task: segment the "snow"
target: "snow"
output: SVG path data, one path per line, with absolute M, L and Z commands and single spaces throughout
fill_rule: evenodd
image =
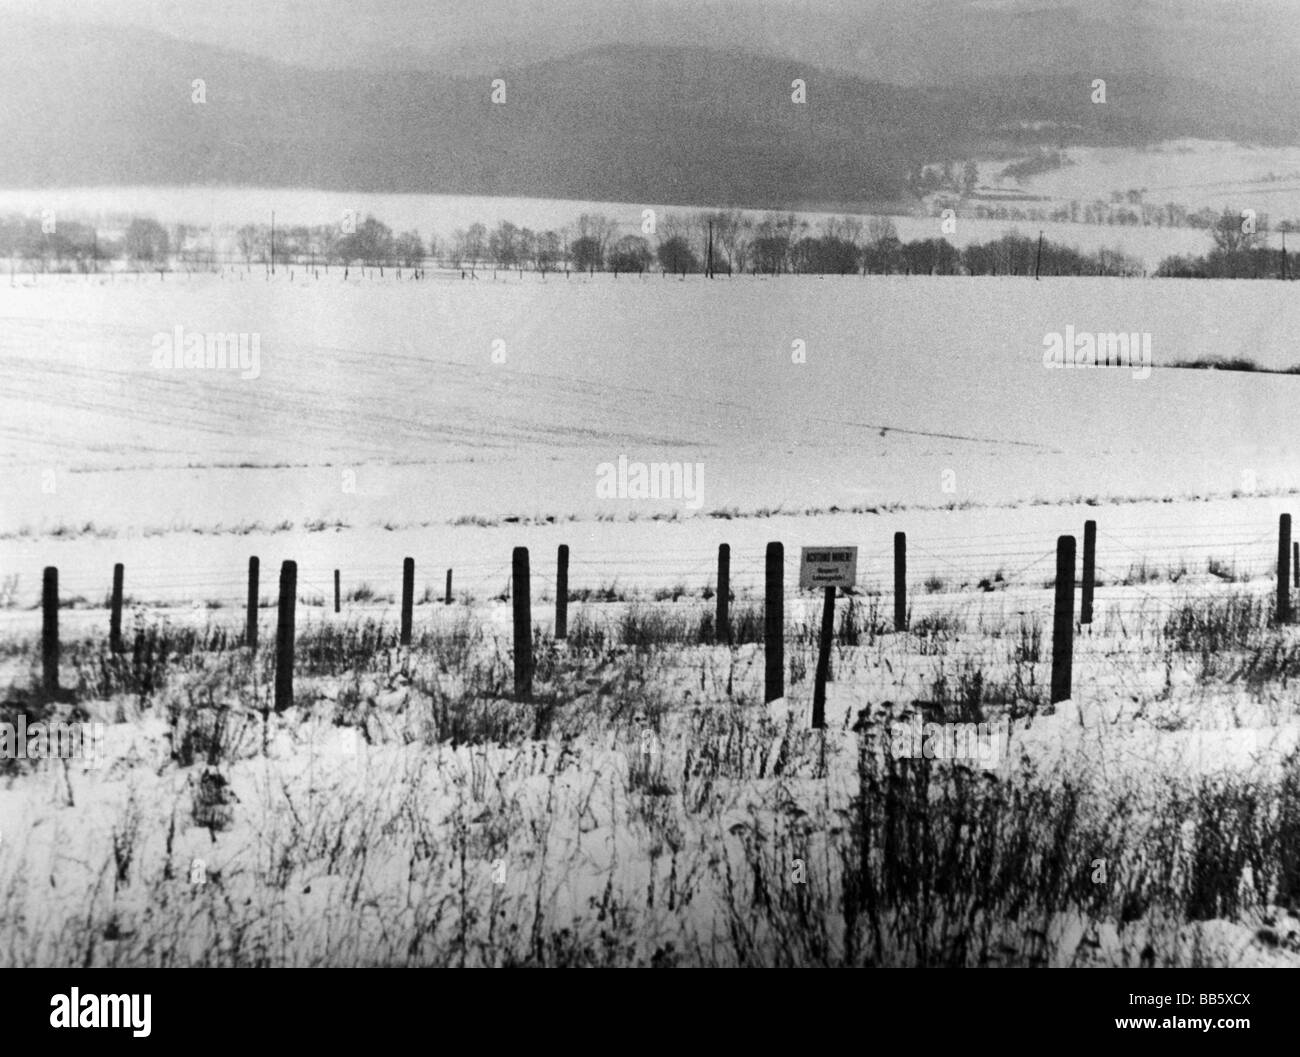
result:
M 110 725 L 103 768 L 41 768 L 0 788 L 0 899 L 33 940 L 23 959 L 53 961 L 88 905 L 119 922 L 91 961 L 132 960 L 158 920 L 175 959 L 295 964 L 420 959 L 455 933 L 457 891 L 473 908 L 542 906 L 553 923 L 583 915 L 613 891 L 646 914 L 640 959 L 656 956 L 656 937 L 708 936 L 727 911 L 719 872 L 786 828 L 806 839 L 810 863 L 827 850 L 856 789 L 854 720 L 865 711 L 919 701 L 968 662 L 1004 679 L 1019 626 L 1048 628 L 1034 674 L 1045 678 L 1055 537 L 1099 521 L 1097 622 L 1078 639 L 1073 700 L 1012 725 L 999 770 L 1020 764 L 1148 791 L 1161 776 L 1273 775 L 1300 740 L 1294 704 L 1281 687 L 1203 686 L 1193 657 L 1166 672 L 1154 641 L 1165 613 L 1188 598 L 1269 590 L 1279 514 L 1293 509 L 1300 437 L 1290 377 L 1197 372 L 1047 371 L 1042 366 L 1043 335 L 1062 329 L 1151 331 L 1157 364 L 1214 353 L 1289 367 L 1299 310 L 1276 284 L 1069 280 L 547 278 L 407 281 L 329 276 L 54 279 L 0 289 L 0 461 L 7 478 L 0 518 L 0 576 L 20 578 L 0 619 L 0 642 L 34 644 L 40 568 L 59 566 L 66 638 L 103 637 L 111 564 L 121 560 L 140 619 L 241 627 L 246 557 L 259 554 L 267 599 L 281 559 L 299 561 L 300 626 L 396 616 L 388 599 L 331 609 L 332 575 L 397 596 L 402 557 L 415 556 L 417 592 L 441 599 L 444 569 L 453 567 L 458 605 L 419 604 L 417 631 L 469 621 L 488 632 L 475 657 L 501 660 L 508 649 L 510 549 L 531 548 L 535 622 L 549 628 L 556 545 L 572 546 L 571 589 L 611 585 L 639 600 L 574 606 L 570 616 L 613 623 L 632 605 L 704 613 L 718 543 L 730 543 L 737 607 L 761 598 L 765 543 L 785 543 L 791 660 L 814 661 L 804 639 L 820 601 L 792 589 L 799 546 L 857 542 L 862 607 L 889 587 L 893 532 L 908 532 L 913 618 L 948 616 L 965 626 L 945 636 L 888 637 L 835 654 L 824 735 L 806 731 L 812 687 L 791 675 L 785 698 L 763 706 L 760 648 L 680 647 L 646 662 L 645 699 L 662 720 L 660 757 L 646 760 L 636 721 L 506 747 L 427 743 L 427 681 L 447 678 L 427 656 L 390 672 L 300 679 L 300 710 L 268 720 L 249 712 L 250 737 L 225 765 L 231 827 L 211 833 L 189 819 L 204 764 L 175 765 L 165 716 L 125 699 L 90 703 Z M 260 334 L 261 376 L 151 368 L 151 336 L 175 328 Z M 704 464 L 705 504 L 598 497 L 596 467 L 621 456 Z M 714 712 L 746 729 L 745 765 L 707 785 L 681 771 L 695 721 Z M 1189 925 L 1186 942 L 1229 964 L 1297 964 L 1300 951 L 1257 939 L 1262 919 Z M 1055 960 L 1118 964 L 1134 956 L 1133 934 L 1058 920 Z M 636 698 L 603 667 L 584 691 L 603 716 Z M 115 884 L 113 839 L 130 833 L 137 867 Z M 223 906 L 251 907 L 248 932 L 228 929 Z M 1222 583 L 1206 569 L 1211 557 L 1236 566 L 1242 582 Z M 30 655 L 3 659 L 11 683 L 25 677 Z M 1143 560 L 1163 570 L 1155 582 L 1125 575 Z M 357 709 L 357 726 L 336 726 L 345 698 Z M 676 604 L 652 596 L 681 583 L 689 596 Z M 826 775 L 815 774 L 817 738 L 826 744 Z M 709 810 L 682 811 L 687 794 L 704 798 Z M 791 362 L 793 341 L 806 342 L 807 363 Z M 241 701 L 241 691 L 217 684 L 219 699 Z M 185 686 L 219 677 L 198 667 Z M 210 880 L 189 882 L 196 859 Z
M 297 559 L 305 592 L 330 597 L 333 571 L 392 595 L 402 557 L 415 556 L 419 581 L 441 596 L 444 569 L 455 568 L 454 589 L 490 597 L 504 589 L 512 546 L 530 543 L 539 575 L 548 575 L 554 545 L 573 547 L 575 585 L 665 586 L 708 582 L 718 542 L 737 548 L 739 583 L 754 584 L 763 544 L 781 538 L 792 562 L 799 546 L 844 537 L 886 561 L 892 531 L 908 531 L 923 574 L 990 576 L 1000 564 L 1049 578 L 1055 536 L 1099 518 L 1105 567 L 1120 575 L 1137 558 L 1238 559 L 1262 572 L 1276 519 L 1300 484 L 1300 422 L 1293 413 L 1293 377 L 1157 369 L 1143 381 L 1128 371 L 1043 369 L 1043 335 L 1065 328 L 1150 330 L 1157 363 L 1205 355 L 1247 355 L 1270 367 L 1290 365 L 1300 309 L 1277 284 L 985 279 L 584 279 L 441 281 L 350 280 L 333 273 L 318 280 L 171 276 L 101 282 L 42 277 L 34 287 L 0 288 L 0 456 L 8 483 L 0 514 L 0 568 L 20 575 L 19 602 L 33 604 L 41 565 L 58 564 L 68 593 L 99 602 L 113 561 L 128 565 L 127 593 L 143 601 L 240 601 L 247 555 L 260 554 L 266 594 L 281 558 Z M 151 335 L 174 329 L 261 334 L 262 375 L 151 368 Z M 703 465 L 703 501 L 599 499 L 597 467 L 622 457 Z M 791 363 L 793 340 L 806 342 L 807 363 Z M 493 339 L 505 341 L 506 363 L 492 362 Z M 833 508 L 881 513 L 806 517 Z M 718 514 L 776 514 L 730 521 Z

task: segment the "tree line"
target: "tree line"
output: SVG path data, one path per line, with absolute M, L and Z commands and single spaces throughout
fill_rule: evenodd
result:
M 454 268 L 474 277 L 482 270 L 564 271 L 678 275 L 791 274 L 841 275 L 868 274 L 957 275 L 1131 276 L 1144 274 L 1141 262 L 1117 250 L 1082 251 L 1052 241 L 1013 233 L 960 248 L 940 237 L 903 241 L 891 218 L 828 217 L 815 226 L 792 213 L 771 213 L 758 217 L 728 211 L 645 213 L 638 233 L 622 233 L 617 221 L 601 214 L 584 213 L 568 226 L 538 231 L 503 220 L 491 229 L 480 221 L 454 231 L 446 238 L 409 231 L 398 233 L 372 215 L 353 225 L 284 226 L 250 225 L 218 231 L 179 224 L 168 227 L 151 218 L 127 218 L 104 234 L 86 222 L 64 221 L 54 224 L 16 215 L 0 218 L 0 256 L 34 271 L 96 271 L 112 260 L 150 270 L 178 267 L 201 270 L 227 266 L 284 265 L 423 269 L 431 265 Z M 1280 251 L 1260 245 L 1270 229 L 1267 216 L 1250 219 L 1226 210 L 1210 229 L 1213 245 L 1204 257 L 1170 256 L 1155 273 L 1163 277 L 1292 277 L 1294 269 Z M 1286 221 L 1277 227 L 1284 234 L 1297 229 Z
M 1285 220 L 1273 228 L 1267 214 L 1255 215 L 1229 209 L 1219 215 L 1209 230 L 1212 246 L 1204 256 L 1174 255 L 1163 260 L 1155 274 L 1163 278 L 1268 278 L 1291 279 L 1296 277 L 1295 253 L 1284 249 L 1287 235 L 1300 231 L 1300 222 Z M 1281 244 L 1277 250 L 1262 244 L 1272 229 L 1280 235 Z
M 479 221 L 442 238 L 413 231 L 398 233 L 371 215 L 347 231 L 339 225 L 273 227 L 268 223 L 217 232 L 181 224 L 168 227 L 150 218 L 134 218 L 107 235 L 88 223 L 64 221 L 48 231 L 39 220 L 17 216 L 0 217 L 0 256 L 34 271 L 95 271 L 112 260 L 149 270 L 179 267 L 202 270 L 225 266 L 282 265 L 423 268 L 433 264 L 475 275 L 484 270 L 555 271 L 730 275 L 972 274 L 1032 274 L 1037 265 L 1046 274 L 1131 274 L 1141 266 L 1114 251 L 1086 255 L 1067 247 L 1013 235 L 959 249 L 942 237 L 904 242 L 890 218 L 831 217 L 815 226 L 791 213 L 753 217 L 734 211 L 671 213 L 643 222 L 638 233 L 620 233 L 619 223 L 601 214 L 583 214 L 571 225 L 537 232 L 504 220 L 491 229 Z

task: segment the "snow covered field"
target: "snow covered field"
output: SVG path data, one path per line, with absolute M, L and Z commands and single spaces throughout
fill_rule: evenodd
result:
M 757 554 L 768 537 L 794 545 L 830 534 L 884 550 L 896 529 L 935 539 L 964 537 L 977 559 L 1033 557 L 1083 520 L 1083 510 L 1030 504 L 1088 503 L 1110 535 L 1130 541 L 1162 534 L 1203 562 L 1226 543 L 1257 539 L 1250 561 L 1269 561 L 1267 536 L 1299 480 L 1300 423 L 1292 411 L 1299 377 L 1160 369 L 1173 359 L 1241 355 L 1273 368 L 1293 365 L 1300 309 L 1273 283 L 1196 283 L 1190 304 L 1176 281 L 871 278 L 690 280 L 588 278 L 350 279 L 335 272 L 316 278 L 149 277 L 91 281 L 52 276 L 0 291 L 0 455 L 8 482 L 0 516 L 0 565 L 20 577 L 17 602 L 34 603 L 39 567 L 57 562 L 70 592 L 95 599 L 114 560 L 129 564 L 128 591 L 143 599 L 237 602 L 247 554 L 297 558 L 308 581 L 383 582 L 409 553 L 435 586 L 447 566 L 473 592 L 500 591 L 512 545 L 569 543 L 591 579 L 655 587 L 696 580 L 720 541 Z M 1045 370 L 1042 359 L 1046 334 L 1078 331 L 1151 333 L 1155 368 L 1146 379 L 1127 369 Z M 258 377 L 232 370 L 154 368 L 154 337 L 181 332 L 257 335 Z M 697 493 L 656 500 L 600 496 L 600 468 L 623 459 L 699 468 Z M 1155 537 L 1134 550 L 1157 562 L 1168 558 Z
M 979 964 L 1300 964 L 1295 901 L 1296 634 L 1267 622 L 1278 520 L 1300 489 L 1299 377 L 1165 369 L 1171 360 L 1243 355 L 1272 368 L 1300 363 L 1291 341 L 1300 313 L 1280 284 L 1113 280 L 512 277 L 359 278 L 315 276 L 42 278 L 0 287 L 0 602 L 0 661 L 9 709 L 22 705 L 38 659 L 40 569 L 60 567 L 65 683 L 109 733 L 103 767 L 11 766 L 0 777 L 0 958 L 5 963 L 806 963 L 907 960 Z M 701 632 L 717 544 L 731 543 L 737 612 L 757 602 L 766 541 L 787 545 L 788 697 L 765 706 L 760 645 L 716 646 Z M 260 555 L 268 599 L 280 559 L 298 561 L 303 659 L 293 712 L 266 713 L 270 661 L 209 637 L 240 630 L 248 555 Z M 842 601 L 826 733 L 807 730 L 817 601 L 792 587 L 799 545 L 857 543 L 862 553 L 853 625 Z M 1053 546 L 1098 520 L 1098 621 L 1077 646 L 1074 701 L 1048 706 Z M 989 773 L 938 760 L 919 788 L 913 761 L 865 759 L 869 725 L 929 709 L 944 722 L 1006 722 L 1007 739 Z M 540 650 L 538 705 L 521 705 L 508 694 L 510 549 L 531 547 Z M 1154 370 L 1045 370 L 1044 337 L 1065 330 L 1151 333 Z M 157 336 L 182 332 L 257 335 L 258 372 L 152 366 Z M 603 497 L 599 469 L 620 459 L 703 467 L 700 500 Z M 144 641 L 172 643 L 144 679 L 138 659 L 106 656 L 104 595 L 119 560 Z M 554 547 L 572 546 L 571 590 L 608 588 L 612 603 L 579 605 L 569 647 L 549 643 Z M 892 532 L 908 532 L 913 632 L 886 630 Z M 402 559 L 417 560 L 416 646 L 407 654 L 391 642 Z M 380 596 L 329 612 L 332 571 Z M 967 865 L 958 888 L 929 855 L 950 852 Z M 445 568 L 455 569 L 456 605 L 439 605 Z M 883 861 L 872 839 L 903 840 Z
M 1300 149 L 1288 146 L 1261 146 L 1202 140 L 1176 140 L 1145 148 L 1075 147 L 1066 152 L 1073 164 L 1026 179 L 1022 189 L 1048 198 L 1052 203 L 1110 198 L 1110 193 L 1142 189 L 1146 201 L 1153 204 L 1176 203 L 1194 212 L 1207 207 L 1214 210 L 1252 208 L 1277 220 L 1300 216 Z M 985 170 L 991 177 L 996 165 Z
M 601 606 L 577 607 L 567 649 L 542 641 L 534 702 L 509 699 L 506 627 L 481 607 L 425 617 L 412 650 L 369 646 L 354 614 L 338 634 L 302 636 L 294 710 L 268 712 L 269 654 L 251 663 L 240 649 L 163 649 L 154 663 L 109 661 L 100 642 L 67 658 L 88 717 L 106 724 L 105 754 L 94 763 L 12 765 L 0 790 L 3 957 L 10 964 L 637 964 L 1300 965 L 1300 922 L 1287 909 L 1295 897 L 1297 713 L 1283 673 L 1298 653 L 1294 636 L 1256 628 L 1231 650 L 1180 640 L 1160 610 L 1116 604 L 1076 647 L 1076 701 L 1046 706 L 1042 612 L 1005 597 L 958 598 L 902 636 L 879 628 L 860 599 L 853 633 L 842 605 L 825 732 L 808 730 L 814 628 L 796 612 L 788 623 L 788 696 L 763 706 L 761 649 L 670 643 L 640 649 L 618 644 L 620 621 Z M 983 742 L 955 742 L 963 759 L 925 759 L 924 737 L 980 723 Z M 700 607 L 683 602 L 673 610 L 688 626 Z M 1286 658 L 1268 672 L 1259 663 L 1276 646 Z

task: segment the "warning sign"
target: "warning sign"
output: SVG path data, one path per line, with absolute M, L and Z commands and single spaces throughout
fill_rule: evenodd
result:
M 854 546 L 839 546 L 835 547 L 802 547 L 799 588 L 854 587 L 857 577 L 856 567 L 858 547 Z

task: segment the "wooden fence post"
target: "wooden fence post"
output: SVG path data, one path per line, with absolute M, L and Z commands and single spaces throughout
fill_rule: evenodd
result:
M 446 578 L 444 604 L 448 605 L 452 605 L 452 594 L 453 572 L 451 568 L 446 569 Z
M 259 557 L 250 556 L 248 566 L 248 583 L 246 629 L 246 644 L 251 650 L 255 651 L 257 647 L 258 631 Z
M 1062 536 L 1058 538 L 1052 656 L 1051 703 L 1070 699 L 1072 692 L 1072 656 L 1074 573 L 1076 542 L 1073 536 Z
M 295 561 L 285 560 L 281 566 L 277 623 L 275 683 L 275 708 L 278 713 L 293 705 L 293 679 L 297 567 Z
M 819 642 L 819 651 L 814 691 L 812 726 L 815 730 L 825 728 L 825 690 L 828 677 L 833 634 L 836 588 L 830 586 L 825 588 L 822 619 Z
M 895 628 L 897 632 L 907 631 L 906 546 L 906 536 L 904 532 L 896 532 L 894 538 L 894 612 Z
M 334 613 L 337 614 L 342 610 L 340 605 L 341 599 L 340 570 L 334 569 Z
M 122 651 L 121 623 L 123 599 L 124 565 L 117 562 L 114 566 L 110 616 L 110 652 L 117 653 Z
M 42 599 L 42 644 L 43 688 L 46 696 L 53 698 L 59 691 L 59 677 L 58 666 L 60 653 L 59 634 L 58 570 L 56 566 L 44 567 Z
M 1085 524 L 1081 595 L 1080 624 L 1089 625 L 1093 622 L 1093 604 L 1095 573 L 1096 520 L 1087 520 Z
M 513 549 L 512 564 L 512 581 L 515 693 L 517 698 L 526 699 L 531 696 L 532 680 L 532 623 L 531 619 L 529 553 L 526 547 L 517 547 Z
M 405 557 L 403 565 L 403 573 L 401 607 L 400 646 L 409 646 L 411 642 L 415 563 L 413 558 Z
M 784 551 L 782 542 L 768 542 L 766 550 L 765 608 L 765 703 L 784 698 L 784 618 L 783 605 Z
M 1291 514 L 1281 514 L 1279 521 L 1279 534 L 1277 580 L 1277 596 L 1276 619 L 1278 624 L 1290 623 L 1291 616 L 1290 595 L 1289 596 L 1291 572 L 1290 568 L 1291 552 Z
M 556 640 L 563 640 L 567 638 L 567 606 L 568 584 L 569 546 L 561 544 L 558 548 L 557 557 L 557 567 L 555 609 L 555 625 L 554 636 Z
M 728 544 L 719 544 L 717 562 L 717 582 L 715 628 L 715 642 L 730 644 L 732 639 L 729 618 L 730 576 L 730 548 Z

